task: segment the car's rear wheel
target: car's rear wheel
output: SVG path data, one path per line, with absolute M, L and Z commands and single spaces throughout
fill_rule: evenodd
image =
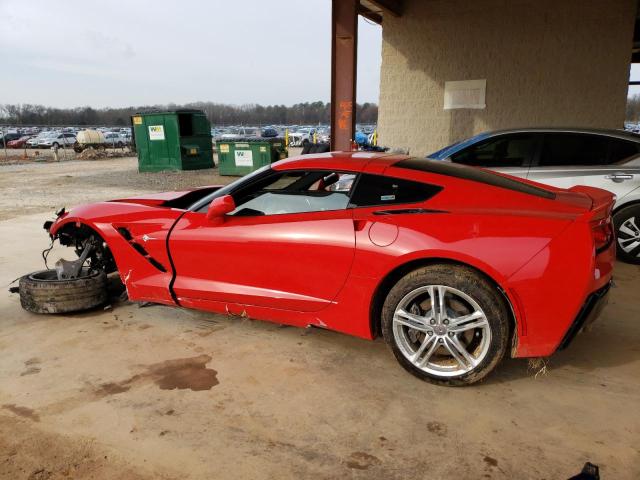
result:
M 438 264 L 420 268 L 402 277 L 389 292 L 382 308 L 382 329 L 384 337 L 400 364 L 411 373 L 420 378 L 437 384 L 455 386 L 471 384 L 482 379 L 495 368 L 506 352 L 509 338 L 509 314 L 502 296 L 492 284 L 479 273 L 467 267 L 447 264 Z
M 640 264 L 640 205 L 636 204 L 620 209 L 613 217 L 613 221 L 616 233 L 617 245 L 617 258 L 628 263 Z

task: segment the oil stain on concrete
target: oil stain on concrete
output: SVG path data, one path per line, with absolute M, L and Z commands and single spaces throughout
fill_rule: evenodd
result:
M 195 391 L 209 390 L 219 384 L 216 371 L 205 366 L 212 358 L 207 355 L 200 355 L 195 357 L 175 359 L 168 360 L 147 366 L 146 371 L 119 382 L 109 382 L 101 384 L 94 392 L 98 398 L 121 393 L 128 391 L 132 386 L 150 381 L 156 384 L 161 390 L 188 389 Z

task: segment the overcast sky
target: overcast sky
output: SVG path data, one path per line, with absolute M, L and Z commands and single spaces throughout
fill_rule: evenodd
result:
M 140 105 L 159 103 L 183 103 L 201 100 L 235 104 L 255 103 L 288 105 L 302 101 L 330 100 L 330 0 L 183 0 L 179 2 L 166 0 L 110 0 L 106 2 L 31 0 L 0 0 L 0 56 L 2 63 L 0 79 L 0 103 L 34 103 L 62 107 L 89 105 L 94 107 Z M 381 28 L 360 19 L 358 101 L 378 102 Z

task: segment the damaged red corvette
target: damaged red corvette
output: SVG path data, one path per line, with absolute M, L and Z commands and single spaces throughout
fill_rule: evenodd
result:
M 317 326 L 369 339 L 382 335 L 401 365 L 416 376 L 442 385 L 468 385 L 485 377 L 506 354 L 515 357 L 543 357 L 567 346 L 584 325 L 594 319 L 605 304 L 611 282 L 615 248 L 610 216 L 614 198 L 609 192 L 589 187 L 558 189 L 475 168 L 397 155 L 360 153 L 329 153 L 282 160 L 227 185 L 110 201 L 73 208 L 45 226 L 53 238 L 76 249 L 89 271 L 119 272 L 130 299 L 247 316 L 300 327 Z

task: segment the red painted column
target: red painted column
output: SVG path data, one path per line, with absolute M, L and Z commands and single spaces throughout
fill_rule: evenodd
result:
M 356 85 L 358 17 L 357 9 L 359 0 L 332 0 L 332 50 L 331 73 L 331 150 L 350 151 L 355 132 Z

